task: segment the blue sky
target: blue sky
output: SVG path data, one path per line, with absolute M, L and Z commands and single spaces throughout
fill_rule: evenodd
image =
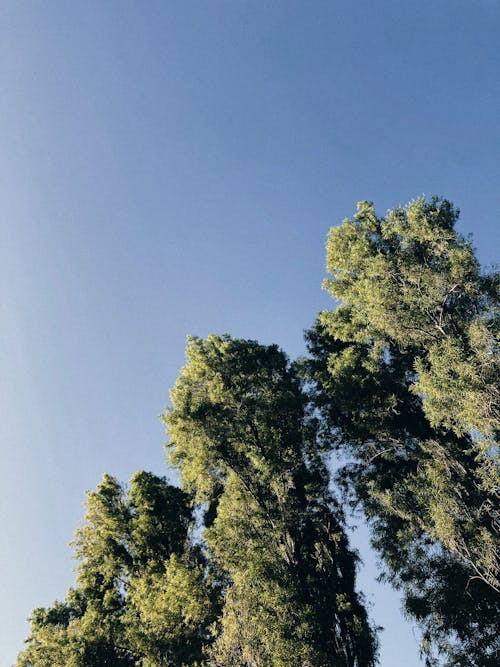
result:
M 94 488 L 105 471 L 125 481 L 139 468 L 165 473 L 163 429 L 158 419 L 184 357 L 185 335 L 223 332 L 280 344 L 292 357 L 305 351 L 301 332 L 312 323 L 318 310 L 333 305 L 320 288 L 324 273 L 324 247 L 328 228 L 353 213 L 357 200 L 372 199 L 380 212 L 425 193 L 446 195 L 463 210 L 459 230 L 472 235 L 484 264 L 495 262 L 498 243 L 500 116 L 500 4 L 495 0 L 344 1 L 242 0 L 135 2 L 51 2 L 5 0 L 0 8 L 0 318 L 1 483 L 0 667 L 11 665 L 28 630 L 25 620 L 33 608 L 63 597 L 74 576 L 69 541 L 83 514 L 84 490 Z M 417 632 L 401 617 L 399 595 L 375 583 L 376 569 L 374 555 L 364 554 L 366 565 L 359 579 L 382 626 L 382 667 L 418 666 Z M 362 528 L 354 538 L 365 550 L 366 536 Z

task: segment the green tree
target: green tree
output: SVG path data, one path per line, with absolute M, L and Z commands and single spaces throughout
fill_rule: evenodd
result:
M 388 579 L 405 590 L 407 611 L 421 624 L 424 634 L 423 647 L 431 664 L 435 654 L 445 655 L 449 665 L 498 665 L 498 501 L 499 477 L 497 437 L 499 432 L 498 292 L 499 278 L 497 274 L 482 275 L 471 244 L 454 230 L 458 213 L 448 201 L 434 198 L 429 201 L 421 199 L 378 218 L 371 203 L 361 202 L 355 217 L 330 231 L 327 248 L 327 267 L 331 277 L 324 286 L 339 303 L 335 311 L 321 313 L 316 324 L 307 335 L 311 357 L 305 364 L 307 377 L 312 381 L 314 400 L 338 446 L 350 460 L 338 476 L 363 507 L 373 526 L 374 542 L 386 562 Z
M 74 542 L 79 563 L 76 587 L 70 591 L 64 602 L 56 602 L 50 609 L 35 609 L 31 619 L 31 630 L 26 649 L 18 659 L 18 667 L 87 667 L 140 665 L 144 667 L 167 667 L 196 666 L 202 659 L 204 645 L 210 641 L 210 627 L 215 615 L 217 592 L 208 582 L 206 562 L 200 550 L 189 542 L 188 530 L 193 522 L 189 497 L 179 489 L 168 484 L 163 478 L 141 471 L 132 476 L 129 490 L 125 491 L 113 477 L 106 475 L 95 491 L 88 494 L 85 524 L 77 530 Z
M 206 340 L 190 338 L 187 351 L 188 362 L 171 393 L 173 407 L 165 413 L 171 462 L 180 467 L 183 487 L 205 511 L 204 541 L 226 579 L 223 611 L 218 627 L 218 635 L 210 654 L 210 665 L 242 667 L 288 667 L 367 666 L 375 664 L 376 642 L 359 595 L 355 591 L 356 556 L 348 549 L 341 510 L 328 491 L 329 478 L 322 454 L 318 421 L 311 412 L 296 369 L 276 346 L 263 346 L 255 342 L 212 335 Z

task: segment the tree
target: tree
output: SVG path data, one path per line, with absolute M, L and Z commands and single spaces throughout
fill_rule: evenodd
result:
M 375 664 L 376 642 L 361 600 L 355 589 L 356 556 L 348 549 L 341 510 L 328 491 L 329 479 L 321 451 L 319 424 L 310 410 L 297 370 L 277 346 L 263 346 L 253 341 L 233 339 L 227 336 L 209 336 L 207 340 L 190 338 L 187 351 L 188 362 L 171 393 L 173 407 L 165 413 L 171 462 L 180 467 L 183 487 L 206 512 L 203 538 L 225 578 L 224 604 L 217 637 L 210 654 L 210 665 L 246 667 L 286 667 L 367 666 Z
M 77 586 L 69 592 L 65 602 L 56 602 L 50 609 L 38 609 L 33 612 L 27 648 L 18 659 L 18 667 L 97 667 L 107 665 L 118 667 L 137 665 L 144 667 L 167 667 L 196 666 L 201 660 L 205 644 L 210 642 L 210 626 L 216 614 L 217 592 L 208 582 L 206 562 L 200 550 L 188 541 L 188 530 L 193 521 L 189 497 L 179 489 L 170 485 L 161 477 L 141 471 L 132 476 L 129 490 L 125 491 L 113 477 L 106 474 L 95 492 L 88 493 L 86 523 L 76 533 L 74 543 L 79 561 Z
M 450 665 L 498 665 L 498 491 L 499 375 L 498 348 L 498 274 L 482 275 L 471 244 L 453 229 L 459 214 L 448 201 L 434 198 L 429 201 L 419 199 L 380 218 L 370 203 L 362 202 L 353 220 L 331 229 L 327 247 L 327 267 L 331 277 L 324 286 L 339 303 L 335 311 L 321 313 L 316 324 L 307 335 L 311 357 L 305 364 L 306 374 L 313 385 L 314 401 L 341 451 L 351 459 L 338 476 L 365 510 L 373 528 L 374 542 L 386 562 L 388 579 L 405 591 L 407 612 L 420 622 L 424 632 L 423 646 L 431 665 L 433 652 L 447 656 Z

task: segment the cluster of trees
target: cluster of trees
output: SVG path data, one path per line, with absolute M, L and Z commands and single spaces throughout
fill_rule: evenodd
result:
M 172 407 L 165 413 L 170 461 L 180 470 L 181 489 L 150 473 L 137 472 L 126 489 L 108 475 L 88 498 L 86 521 L 73 540 L 79 564 L 77 583 L 64 601 L 33 612 L 26 648 L 19 656 L 18 667 L 76 667 L 137 665 L 144 667 L 370 667 L 377 664 L 377 629 L 371 624 L 355 582 L 357 556 L 348 548 L 343 507 L 350 504 L 363 510 L 384 568 L 384 578 L 403 592 L 405 611 L 422 628 L 422 651 L 428 665 L 494 667 L 500 662 L 499 505 L 498 437 L 499 433 L 498 274 L 482 275 L 471 244 L 454 230 L 458 213 L 447 200 L 420 199 L 379 218 L 370 203 L 361 203 L 354 218 L 331 230 L 328 242 L 328 290 L 338 302 L 333 312 L 322 312 L 307 336 L 309 356 L 292 363 L 278 347 L 216 335 L 188 340 L 187 361 L 171 393 Z M 327 462 L 337 452 L 338 470 L 332 480 Z

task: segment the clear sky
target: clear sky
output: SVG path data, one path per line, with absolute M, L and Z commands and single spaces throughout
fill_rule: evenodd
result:
M 0 490 L 0 667 L 9 667 L 21 647 L 31 609 L 63 597 L 74 576 L 69 540 L 83 513 L 84 490 L 94 488 L 105 471 L 125 481 L 139 468 L 165 473 L 163 429 L 158 419 L 184 357 L 185 335 L 223 332 L 280 344 L 292 357 L 304 352 L 302 330 L 311 325 L 318 310 L 333 305 L 320 288 L 324 273 L 324 246 L 328 228 L 353 213 L 357 200 L 373 199 L 380 214 L 423 193 L 446 195 L 462 209 L 461 232 L 472 233 L 482 262 L 493 263 L 498 247 L 500 196 L 500 2 L 496 0 L 329 0 L 79 1 L 4 0 L 0 7 L 0 364 L 0 439 L 2 472 Z M 399 595 L 374 583 L 376 559 L 367 553 L 360 582 L 373 604 L 373 619 L 383 626 L 381 663 L 383 667 L 418 666 L 417 632 L 401 617 Z M 363 530 L 356 542 L 366 544 Z

